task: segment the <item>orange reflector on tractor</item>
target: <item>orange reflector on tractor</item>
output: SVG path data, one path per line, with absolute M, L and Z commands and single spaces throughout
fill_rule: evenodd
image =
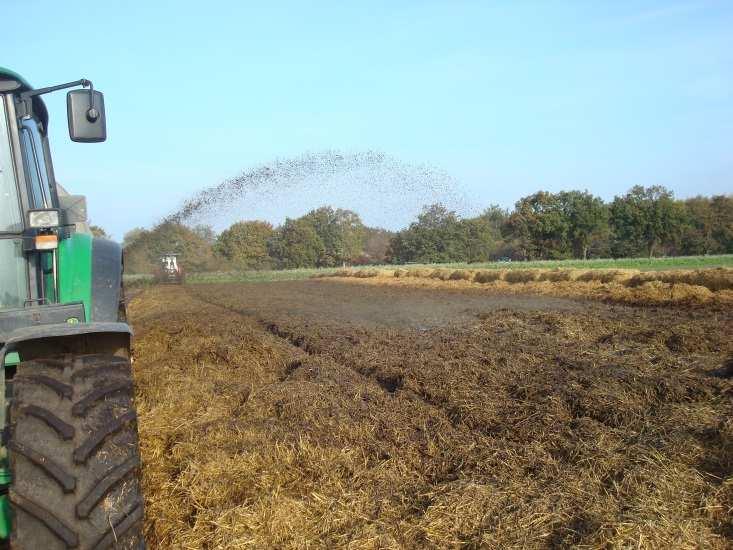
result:
M 51 235 L 37 235 L 35 238 L 35 250 L 55 250 L 58 246 L 58 239 L 57 235 L 53 234 Z

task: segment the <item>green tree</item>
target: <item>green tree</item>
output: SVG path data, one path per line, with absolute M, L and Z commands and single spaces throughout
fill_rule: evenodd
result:
M 504 245 L 501 230 L 508 217 L 508 213 L 496 205 L 492 205 L 480 215 L 474 218 L 465 219 L 460 222 L 465 233 L 463 238 L 465 245 L 465 262 L 483 262 L 495 259 Z
M 243 221 L 234 224 L 220 234 L 216 240 L 214 247 L 215 252 L 228 260 L 236 267 L 240 269 L 266 269 L 271 267 L 271 259 L 268 253 L 268 243 L 274 232 L 271 224 L 263 221 Z M 197 231 L 197 234 L 206 240 L 206 236 Z
M 691 198 L 684 201 L 685 219 L 681 237 L 680 252 L 687 255 L 706 254 L 723 254 L 733 252 L 733 197 L 720 195 L 708 198 L 700 196 Z
M 434 204 L 423 209 L 416 222 L 412 223 L 408 228 L 398 233 L 391 241 L 388 255 L 391 261 L 399 263 L 415 262 L 426 263 L 436 263 L 456 261 L 465 261 L 467 257 L 468 238 L 466 228 L 454 211 L 449 210 L 441 204 Z
M 588 256 L 588 251 L 592 244 L 603 242 L 608 238 L 609 230 L 609 211 L 607 206 L 601 198 L 594 196 L 587 192 L 571 191 L 557 194 L 560 205 L 567 220 L 567 236 L 573 249 L 575 256 L 585 260 Z
M 649 187 L 635 186 L 624 196 L 615 198 L 610 207 L 610 221 L 614 236 L 613 249 L 614 256 L 633 256 L 645 252 L 650 258 L 656 254 L 662 246 L 672 244 L 679 238 L 684 220 L 684 210 L 674 199 L 671 191 L 662 186 L 653 186 Z
M 712 252 L 723 254 L 729 254 L 733 253 L 733 196 L 729 195 L 720 195 L 711 197 L 711 208 L 713 212 L 713 227 L 712 234 L 716 244 L 715 248 Z
M 713 234 L 715 227 L 715 218 L 710 199 L 706 197 L 698 196 L 685 200 L 681 205 L 684 210 L 684 221 L 681 229 L 680 246 L 679 253 L 687 255 L 702 255 L 714 253 L 718 244 Z
M 323 246 L 321 254 L 317 261 L 317 267 L 331 267 L 353 262 L 362 254 L 365 236 L 364 226 L 357 214 L 352 211 L 325 206 L 309 212 L 301 218 L 303 222 L 311 225 L 320 239 Z
M 276 260 L 279 267 L 287 269 L 307 267 L 316 267 L 320 258 L 324 256 L 324 246 L 322 241 L 312 224 L 302 218 L 294 219 L 286 218 L 285 223 L 277 229 L 271 240 L 268 247 L 270 255 Z
M 541 259 L 562 259 L 570 256 L 572 248 L 569 237 L 570 231 L 570 221 L 563 207 L 563 203 L 558 195 L 541 191 L 534 194 L 520 199 L 515 205 L 515 209 L 504 224 L 503 231 L 504 236 L 514 240 L 519 248 L 523 258 L 528 260 Z

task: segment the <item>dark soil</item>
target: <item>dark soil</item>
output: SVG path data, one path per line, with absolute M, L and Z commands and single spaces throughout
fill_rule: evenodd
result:
M 334 323 L 347 323 L 369 327 L 421 328 L 475 324 L 479 318 L 499 309 L 510 309 L 518 311 L 582 311 L 589 307 L 588 303 L 576 300 L 536 295 L 489 294 L 465 289 L 448 289 L 440 291 L 420 288 L 356 285 L 352 283 L 329 280 L 307 280 L 268 283 L 263 286 L 250 284 L 204 285 L 192 287 L 197 297 L 204 300 L 214 300 L 219 305 L 234 308 L 239 312 L 266 320 L 284 315 L 288 315 Z

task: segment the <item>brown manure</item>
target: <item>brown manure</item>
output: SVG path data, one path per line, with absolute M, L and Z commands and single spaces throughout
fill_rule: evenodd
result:
M 733 289 L 725 288 L 730 285 L 731 269 L 716 269 L 689 271 L 659 271 L 641 272 L 629 269 L 619 270 L 614 269 L 594 270 L 558 269 L 545 270 L 541 269 L 484 270 L 436 268 L 383 269 L 369 268 L 358 270 L 354 269 L 340 270 L 325 275 L 317 274 L 316 278 L 333 276 L 384 280 L 386 284 L 411 284 L 407 278 L 427 279 L 420 286 L 441 286 L 443 282 L 463 281 L 486 285 L 487 290 L 494 292 L 533 293 L 554 296 L 576 297 L 638 305 L 683 305 L 696 306 L 708 303 L 733 305 Z
M 430 273 L 429 278 L 434 279 L 438 279 L 444 281 L 450 280 L 453 271 L 449 269 L 440 268 L 434 270 Z
M 558 269 L 544 270 L 539 274 L 538 280 L 541 281 L 560 282 L 565 281 L 573 281 L 577 279 L 581 272 L 579 270 L 556 268 Z
M 407 276 L 414 278 L 430 278 L 431 274 L 433 273 L 433 269 L 427 268 L 411 268 L 407 270 Z
M 657 299 L 699 299 L 711 291 L 704 286 L 656 281 L 638 285 L 538 281 L 525 284 L 458 285 L 450 281 L 420 281 L 420 291 L 406 287 L 415 280 L 378 276 L 367 279 L 200 285 L 146 289 L 133 300 L 129 312 L 135 330 L 134 367 L 144 481 L 146 539 L 150 548 L 598 548 L 732 548 L 731 511 L 733 507 L 733 380 L 731 376 L 733 309 L 716 307 L 619 307 L 590 302 L 574 309 L 496 309 L 465 324 L 418 327 L 358 323 L 358 307 L 372 315 L 400 298 L 418 310 L 435 299 L 449 301 L 464 293 L 521 292 L 532 285 L 555 288 L 574 284 L 594 293 L 610 288 Z
M 473 280 L 474 272 L 470 270 L 460 269 L 452 272 L 449 277 L 450 280 L 462 280 L 469 281 Z
M 510 283 L 525 283 L 534 281 L 538 280 L 540 274 L 540 270 L 532 269 L 519 269 L 515 270 L 510 270 L 505 273 L 503 280 L 504 280 Z
M 474 281 L 478 283 L 489 283 L 501 280 L 505 272 L 501 270 L 481 270 L 477 271 L 474 277 Z
M 380 275 L 380 271 L 376 269 L 358 269 L 360 270 L 355 270 L 351 272 L 351 276 L 358 278 L 367 278 L 376 277 Z
M 636 286 L 652 280 L 658 280 L 666 283 L 673 284 L 683 283 L 689 285 L 702 286 L 712 291 L 729 290 L 733 289 L 733 269 L 719 268 L 711 269 L 688 271 L 681 270 L 650 272 L 644 273 L 630 282 L 631 286 Z
M 636 270 L 604 269 L 598 269 L 596 270 L 590 270 L 580 273 L 576 278 L 578 281 L 585 282 L 616 283 L 620 283 L 628 281 L 640 273 Z

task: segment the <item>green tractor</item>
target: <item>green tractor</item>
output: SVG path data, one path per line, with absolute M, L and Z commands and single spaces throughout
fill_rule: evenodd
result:
M 131 331 L 126 323 L 122 284 L 122 249 L 117 243 L 92 237 L 87 224 L 85 197 L 70 195 L 55 181 L 47 136 L 48 113 L 40 96 L 66 88 L 76 88 L 67 93 L 67 113 L 70 137 L 76 142 L 98 142 L 107 139 L 103 97 L 86 79 L 35 90 L 16 73 L 0 67 L 0 367 L 4 368 L 0 422 L 3 429 L 0 456 L 0 546 L 37 550 L 61 548 L 143 548 L 143 504 L 139 479 L 140 461 L 130 359 Z

